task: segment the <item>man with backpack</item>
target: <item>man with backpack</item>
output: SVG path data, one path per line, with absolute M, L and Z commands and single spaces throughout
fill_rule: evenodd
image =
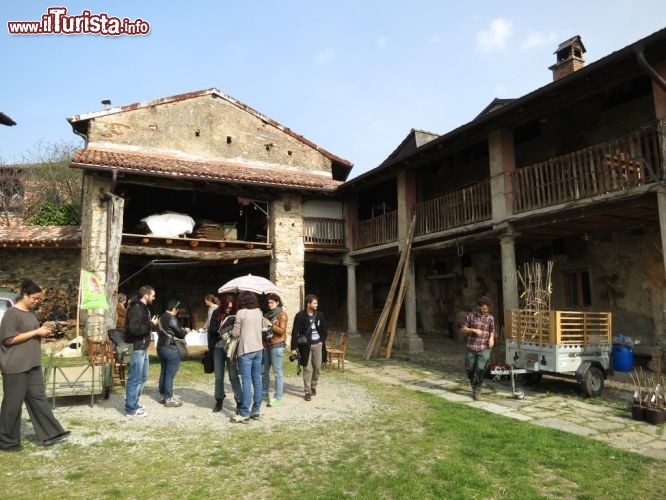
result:
M 125 411 L 127 416 L 136 417 L 143 417 L 148 415 L 138 401 L 148 377 L 149 365 L 148 348 L 151 340 L 151 333 L 157 322 L 156 316 L 151 319 L 151 314 L 148 307 L 155 301 L 155 291 L 151 286 L 145 285 L 140 288 L 137 296 L 130 302 L 127 312 L 125 328 L 126 332 L 126 342 L 133 344 L 133 350 L 129 364 L 126 382 L 126 394 Z

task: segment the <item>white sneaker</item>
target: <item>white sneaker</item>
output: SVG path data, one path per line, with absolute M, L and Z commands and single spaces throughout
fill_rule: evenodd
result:
M 142 409 L 138 409 L 132 413 L 126 413 L 126 416 L 131 417 L 146 417 L 147 415 L 147 413 Z

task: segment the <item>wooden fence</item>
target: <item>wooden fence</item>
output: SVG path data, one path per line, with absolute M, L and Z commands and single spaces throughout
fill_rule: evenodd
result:
M 449 193 L 417 203 L 415 209 L 417 217 L 416 235 L 422 235 L 491 219 L 491 206 L 490 181 L 486 180 Z
M 530 166 L 519 168 L 510 174 L 513 188 L 513 204 L 514 214 L 539 208 L 618 191 L 656 181 L 663 178 L 662 156 L 660 142 L 661 124 L 653 124 L 644 128 L 637 132 L 611 141 L 547 160 Z
M 354 248 L 358 249 L 397 241 L 398 237 L 398 224 L 397 211 L 392 211 L 385 214 L 359 222 L 354 231 Z
M 304 242 L 306 245 L 321 246 L 345 247 L 345 221 L 342 219 L 336 219 L 312 217 L 304 217 Z

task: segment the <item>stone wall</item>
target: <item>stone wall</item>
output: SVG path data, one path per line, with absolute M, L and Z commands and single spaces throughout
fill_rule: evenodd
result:
M 331 161 L 317 150 L 249 112 L 224 99 L 208 95 L 98 117 L 90 122 L 89 145 L 110 143 L 138 147 L 144 152 L 182 152 L 214 160 L 275 166 L 281 170 L 290 170 L 321 174 L 331 178 Z
M 301 210 L 301 196 L 297 194 L 283 194 L 279 199 L 270 203 L 269 210 L 271 217 L 269 218 L 271 241 L 273 245 L 273 257 L 270 263 L 270 277 L 280 291 L 280 295 L 289 317 L 288 329 L 290 333 L 294 315 L 302 308 L 302 286 L 304 282 L 304 257 L 305 253 L 303 239 L 303 222 Z
M 32 279 L 44 291 L 43 298 L 36 312 L 41 322 L 45 320 L 58 309 L 62 308 L 69 318 L 76 318 L 76 311 L 78 300 L 78 287 L 80 264 L 80 250 L 55 248 L 41 249 L 27 249 L 23 248 L 9 249 L 0 249 L 0 287 L 9 288 L 18 294 L 21 280 L 25 278 Z

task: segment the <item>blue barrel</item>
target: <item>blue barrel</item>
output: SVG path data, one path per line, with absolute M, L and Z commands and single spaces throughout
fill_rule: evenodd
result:
M 619 344 L 614 344 L 613 347 L 612 355 L 614 370 L 622 372 L 630 372 L 633 368 L 633 351 L 631 347 L 625 345 Z

